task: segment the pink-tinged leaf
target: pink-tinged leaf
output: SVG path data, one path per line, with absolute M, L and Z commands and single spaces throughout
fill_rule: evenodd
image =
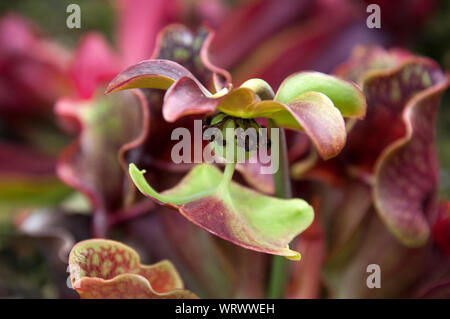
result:
M 399 50 L 385 51 L 380 48 L 357 48 L 353 56 L 339 71 L 342 76 L 358 80 L 362 86 L 368 102 L 368 107 L 366 119 L 355 124 L 349 133 L 347 144 L 338 162 L 334 162 L 334 174 L 342 176 L 342 170 L 370 184 L 375 183 L 375 203 L 380 215 L 389 227 L 406 245 L 421 245 L 426 241 L 430 232 L 429 225 L 436 210 L 436 198 L 438 166 L 437 160 L 434 129 L 435 119 L 439 101 L 439 97 L 448 85 L 448 78 L 432 60 L 415 56 Z
M 70 90 L 70 84 L 66 75 L 66 66 L 71 54 L 64 48 L 46 39 L 32 23 L 26 19 L 13 13 L 8 13 L 0 17 L 0 63 L 1 67 L 0 78 L 0 111 L 2 115 L 13 114 L 21 116 L 22 121 L 24 113 L 41 115 L 49 110 L 57 97 Z
M 193 80 L 187 78 L 183 78 L 173 85 L 166 95 L 163 107 L 163 112 L 167 120 L 173 121 L 184 115 L 213 112 L 216 106 L 221 111 L 232 116 L 244 118 L 257 118 L 261 117 L 272 118 L 278 126 L 303 131 L 310 137 L 322 157 L 326 159 L 336 156 L 344 146 L 346 137 L 345 123 L 339 109 L 335 107 L 329 97 L 322 93 L 313 91 L 301 92 L 293 97 L 288 98 L 289 102 L 285 103 L 270 100 L 260 101 L 259 97 L 249 88 L 241 87 L 223 96 L 217 98 L 205 96 Z
M 162 111 L 164 119 L 169 122 L 174 122 L 178 119 L 185 116 L 195 114 L 206 114 L 215 112 L 220 100 L 207 97 L 201 89 L 196 81 L 189 77 L 182 77 L 171 86 L 164 96 L 164 102 Z
M 125 198 L 129 190 L 126 187 L 127 176 L 122 169 L 118 156 L 119 152 L 124 146 L 140 138 L 142 131 L 141 122 L 143 106 L 146 104 L 141 95 L 133 91 L 117 96 L 104 97 L 101 93 L 92 100 L 83 100 L 63 99 L 59 100 L 56 106 L 56 112 L 62 121 L 77 126 L 79 131 L 77 139 L 62 152 L 59 159 L 57 170 L 58 176 L 67 184 L 83 193 L 92 203 L 94 214 L 94 230 L 100 232 L 96 236 L 104 236 L 109 222 L 107 217 L 110 213 L 123 209 L 125 204 Z
M 69 257 L 70 274 L 73 287 L 83 299 L 146 299 L 163 298 L 180 299 L 197 298 L 192 292 L 183 289 L 183 284 L 179 275 L 173 265 L 168 261 L 163 261 L 149 266 L 141 265 L 139 255 L 130 247 L 115 241 L 100 239 L 93 239 L 77 243 L 73 248 Z
M 124 66 L 127 66 L 149 58 L 153 51 L 158 32 L 165 26 L 179 18 L 181 9 L 176 0 L 156 0 L 152 1 L 144 0 L 121 0 L 116 2 L 118 14 L 118 21 L 117 42 L 122 58 Z
M 289 249 L 288 245 L 291 240 L 309 226 L 313 219 L 313 210 L 306 202 L 300 199 L 291 199 L 287 200 L 265 196 L 231 181 L 231 184 L 223 183 L 224 176 L 216 167 L 206 164 L 195 166 L 177 186 L 160 194 L 155 191 L 147 182 L 143 174 L 135 165 L 131 164 L 129 172 L 135 184 L 143 194 L 170 207 L 178 209 L 180 213 L 193 223 L 222 238 L 245 248 L 257 251 L 284 256 L 288 258 L 298 260 L 301 255 L 297 252 Z
M 372 59 L 362 59 L 360 54 L 367 52 L 362 48 L 357 48 L 351 58 L 341 70 L 341 75 L 345 77 L 357 78 L 367 98 L 367 114 L 365 120 L 357 123 L 352 127 L 348 135 L 347 144 L 343 154 L 347 160 L 347 164 L 372 174 L 374 165 L 383 150 L 393 142 L 405 135 L 406 128 L 402 120 L 402 115 L 409 100 L 417 93 L 443 80 L 442 72 L 436 63 L 428 59 L 409 55 L 405 52 L 394 51 L 385 51 L 381 48 L 375 47 L 366 54 Z M 353 64 L 359 72 L 353 73 L 344 73 L 352 69 Z
M 91 98 L 99 86 L 110 81 L 121 68 L 121 64 L 119 58 L 101 34 L 95 33 L 91 33 L 84 36 L 81 40 L 78 48 L 69 70 L 76 87 L 79 98 L 86 99 Z
M 215 66 L 210 62 L 208 56 L 209 46 L 214 34 L 206 28 L 200 28 L 194 33 L 182 25 L 170 25 L 160 32 L 152 59 L 161 59 L 173 61 L 183 66 L 212 92 L 222 89 L 225 84 L 231 82 L 230 75 L 225 71 Z M 185 127 L 192 130 L 193 123 L 192 119 L 183 119 L 174 124 L 164 121 L 162 113 L 163 91 L 154 89 L 143 89 L 147 98 L 149 120 L 143 119 L 143 124 L 147 123 L 146 136 L 127 149 L 122 155 L 129 162 L 134 162 L 145 168 L 155 167 L 165 171 L 187 171 L 192 165 L 173 164 L 171 157 L 171 150 L 177 141 L 171 140 L 171 134 L 176 127 Z
M 427 71 L 425 65 L 417 64 L 405 67 L 401 73 L 411 85 L 418 83 L 426 87 L 436 83 L 435 85 L 417 94 L 408 101 L 403 112 L 403 119 L 406 129 L 406 133 L 404 137 L 396 141 L 383 151 L 376 166 L 374 192 L 375 204 L 380 215 L 390 229 L 404 244 L 412 246 L 423 245 L 428 239 L 430 232 L 428 219 L 430 215 L 436 208 L 435 196 L 438 185 L 438 163 L 434 130 L 439 102 L 442 95 L 450 83 L 439 70 L 432 69 L 431 76 Z M 393 81 L 401 79 L 399 75 L 394 77 Z M 409 78 L 404 75 L 408 70 Z M 371 82 L 366 82 L 369 87 Z
M 182 77 L 189 77 L 193 79 L 195 78 L 187 69 L 175 62 L 167 60 L 160 60 L 157 59 L 153 60 L 146 60 L 133 65 L 120 73 L 110 82 L 106 90 L 106 94 L 117 91 L 135 88 L 150 88 L 167 90 L 174 82 Z
M 213 92 L 220 90 L 227 83 L 231 81 L 230 75 L 226 71 L 215 66 L 209 61 L 208 52 L 210 42 L 214 35 L 210 30 L 201 27 L 195 35 L 185 27 L 180 25 L 172 25 L 163 30 L 159 35 L 155 51 L 151 60 L 147 60 L 131 66 L 117 76 L 111 81 L 105 93 L 132 88 L 145 88 L 168 89 L 174 82 L 182 77 L 189 77 L 196 81 L 201 88 L 206 92 L 203 85 L 208 89 Z

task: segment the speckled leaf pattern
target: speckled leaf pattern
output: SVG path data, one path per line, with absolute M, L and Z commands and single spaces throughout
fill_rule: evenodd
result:
M 429 219 L 436 208 L 436 196 L 438 184 L 438 167 L 434 127 L 441 95 L 448 86 L 448 75 L 444 74 L 437 64 L 431 60 L 399 50 L 386 51 L 379 47 L 369 48 L 360 47 L 355 50 L 351 59 L 336 71 L 340 76 L 359 81 L 367 98 L 368 107 L 366 120 L 354 126 L 348 136 L 348 146 L 344 151 L 344 155 L 354 167 L 373 175 L 374 187 L 373 195 L 377 211 L 388 227 L 404 245 L 419 246 L 425 244 L 429 237 L 430 230 Z
M 183 284 L 179 275 L 172 264 L 168 261 L 163 261 L 149 266 L 141 265 L 139 256 L 133 249 L 116 241 L 101 239 L 91 239 L 76 244 L 69 255 L 70 274 L 73 287 L 83 299 L 127 299 L 131 298 L 140 299 L 171 298 L 184 299 L 197 297 L 192 293 L 183 289 Z
M 415 246 L 424 244 L 429 236 L 430 230 L 427 218 L 431 210 L 436 209 L 435 195 L 438 185 L 438 161 L 436 151 L 434 128 L 440 99 L 448 83 L 443 83 L 421 93 L 410 101 L 404 112 L 404 120 L 407 130 L 406 136 L 391 145 L 382 155 L 376 168 L 375 191 L 375 203 L 381 216 L 391 230 L 401 241 L 407 245 Z

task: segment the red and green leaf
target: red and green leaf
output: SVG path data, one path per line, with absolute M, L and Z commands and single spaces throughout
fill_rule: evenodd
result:
M 381 103 L 391 103 L 391 107 L 405 105 L 402 110 L 403 122 L 406 131 L 404 135 L 389 145 L 379 156 L 375 169 L 375 181 L 374 190 L 375 204 L 380 215 L 390 229 L 404 244 L 414 246 L 423 245 L 429 237 L 430 231 L 428 219 L 432 212 L 436 210 L 436 195 L 438 184 L 438 162 L 436 150 L 436 139 L 434 130 L 440 98 L 449 84 L 448 80 L 439 69 L 430 63 L 418 61 L 405 63 L 402 67 L 390 74 L 377 74 L 365 81 L 370 98 L 379 91 L 381 82 L 385 86 L 391 84 L 391 88 L 383 94 L 378 94 Z M 400 90 L 396 87 L 392 87 L 393 83 L 398 83 Z
M 124 200 L 129 190 L 124 188 L 127 177 L 122 168 L 118 156 L 121 148 L 139 137 L 142 129 L 139 124 L 142 112 L 141 103 L 146 103 L 139 96 L 129 92 L 123 95 L 112 97 L 97 96 L 91 100 L 63 99 L 59 100 L 56 106 L 56 111 L 60 118 L 66 126 L 78 127 L 78 138 L 61 153 L 57 169 L 58 176 L 67 184 L 83 193 L 92 203 L 94 214 L 94 230 L 98 232 L 97 236 L 104 236 L 108 223 L 108 214 L 124 208 Z
M 206 28 L 199 28 L 196 32 L 192 32 L 187 28 L 181 25 L 174 24 L 167 27 L 159 33 L 152 59 L 169 60 L 180 68 L 184 68 L 182 72 L 196 78 L 200 83 L 213 92 L 221 89 L 226 83 L 230 82 L 230 76 L 226 71 L 215 66 L 210 62 L 208 56 L 210 43 L 214 35 L 212 31 Z M 142 120 L 147 127 L 140 140 L 126 148 L 122 155 L 123 161 L 132 161 L 145 168 L 156 167 L 165 171 L 185 171 L 191 167 L 190 165 L 174 165 L 170 159 L 171 150 L 176 141 L 171 141 L 171 134 L 174 129 L 181 126 L 191 129 L 193 124 L 191 119 L 186 119 L 175 124 L 168 123 L 163 119 L 162 106 L 164 92 L 156 89 L 141 89 L 145 94 L 148 104 L 147 108 L 148 118 Z
M 171 298 L 184 299 L 197 297 L 191 292 L 183 289 L 183 284 L 179 275 L 173 265 L 168 261 L 163 261 L 149 266 L 141 265 L 139 255 L 130 247 L 115 241 L 100 239 L 93 239 L 77 243 L 73 248 L 69 256 L 70 274 L 73 287 L 80 294 L 81 298 L 90 299 L 120 299 L 131 298 L 140 299 Z
M 313 219 L 313 210 L 305 201 L 298 199 L 285 200 L 262 195 L 252 190 L 239 185 L 233 182 L 229 183 L 225 182 L 224 176 L 216 167 L 206 164 L 198 165 L 175 187 L 162 193 L 157 193 L 147 182 L 143 175 L 146 171 L 141 171 L 131 163 L 130 168 L 130 174 L 135 184 L 143 194 L 170 207 L 178 209 L 180 213 L 193 223 L 218 236 L 248 249 L 272 254 L 281 255 L 291 259 L 300 259 L 300 253 L 289 249 L 288 245 L 291 240 L 309 226 Z
M 261 117 L 272 118 L 278 126 L 304 131 L 313 141 L 322 157 L 326 159 L 333 157 L 338 154 L 345 144 L 346 132 L 343 116 L 358 117 L 363 117 L 365 113 L 365 100 L 359 88 L 352 84 L 334 77 L 316 72 L 305 72 L 292 75 L 281 86 L 274 100 L 261 101 L 258 95 L 251 89 L 247 87 L 241 87 L 228 93 L 227 89 L 214 95 L 206 91 L 204 87 L 187 72 L 179 73 L 180 66 L 169 61 L 149 60 L 140 64 L 157 65 L 164 63 L 164 70 L 157 74 L 153 71 L 146 70 L 145 66 L 139 64 L 126 70 L 110 83 L 108 91 L 140 87 L 145 87 L 165 89 L 167 85 L 172 85 L 167 92 L 164 99 L 163 112 L 164 118 L 171 123 L 186 115 L 212 113 L 217 109 L 232 116 L 244 118 L 256 118 Z
M 357 123 L 351 127 L 347 140 L 347 145 L 336 161 L 325 163 L 319 163 L 311 170 L 317 173 L 321 170 L 330 172 L 342 181 L 354 177 L 374 186 L 374 199 L 378 212 L 391 231 L 405 244 L 413 246 L 423 245 L 429 237 L 431 219 L 436 209 L 437 180 L 438 168 L 434 128 L 440 97 L 448 86 L 448 76 L 444 74 L 436 63 L 431 60 L 398 50 L 386 51 L 381 48 L 370 48 L 358 47 L 354 52 L 350 60 L 338 69 L 338 75 L 359 82 L 367 98 L 367 115 L 365 120 Z

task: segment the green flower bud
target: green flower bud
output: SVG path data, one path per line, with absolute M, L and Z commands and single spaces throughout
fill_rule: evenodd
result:
M 223 113 L 219 113 L 209 120 L 207 120 L 204 126 L 205 132 L 204 134 L 206 138 L 210 140 L 210 144 L 214 152 L 215 156 L 225 159 L 226 162 L 243 162 L 247 160 L 256 153 L 259 146 L 265 142 L 262 139 L 263 136 L 260 132 L 261 127 L 255 120 L 251 119 L 236 118 Z

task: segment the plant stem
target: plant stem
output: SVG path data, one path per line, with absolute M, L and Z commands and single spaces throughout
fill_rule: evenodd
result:
M 234 162 L 230 163 L 226 163 L 222 182 L 220 184 L 227 187 L 230 183 L 232 179 L 234 172 L 236 164 L 237 163 Z
M 278 149 L 278 153 L 276 147 L 272 148 L 272 158 L 278 156 L 279 162 L 279 167 L 278 171 L 274 173 L 273 177 L 275 189 L 275 196 L 281 198 L 288 198 L 292 197 L 292 192 L 289 173 L 289 167 L 286 142 L 285 133 L 283 128 L 279 128 Z M 283 298 L 286 284 L 286 275 L 288 266 L 286 258 L 279 256 L 273 256 L 270 277 L 268 285 L 267 298 L 275 299 L 276 298 Z M 272 128 L 278 128 L 272 120 L 268 119 L 268 127 L 270 132 Z

